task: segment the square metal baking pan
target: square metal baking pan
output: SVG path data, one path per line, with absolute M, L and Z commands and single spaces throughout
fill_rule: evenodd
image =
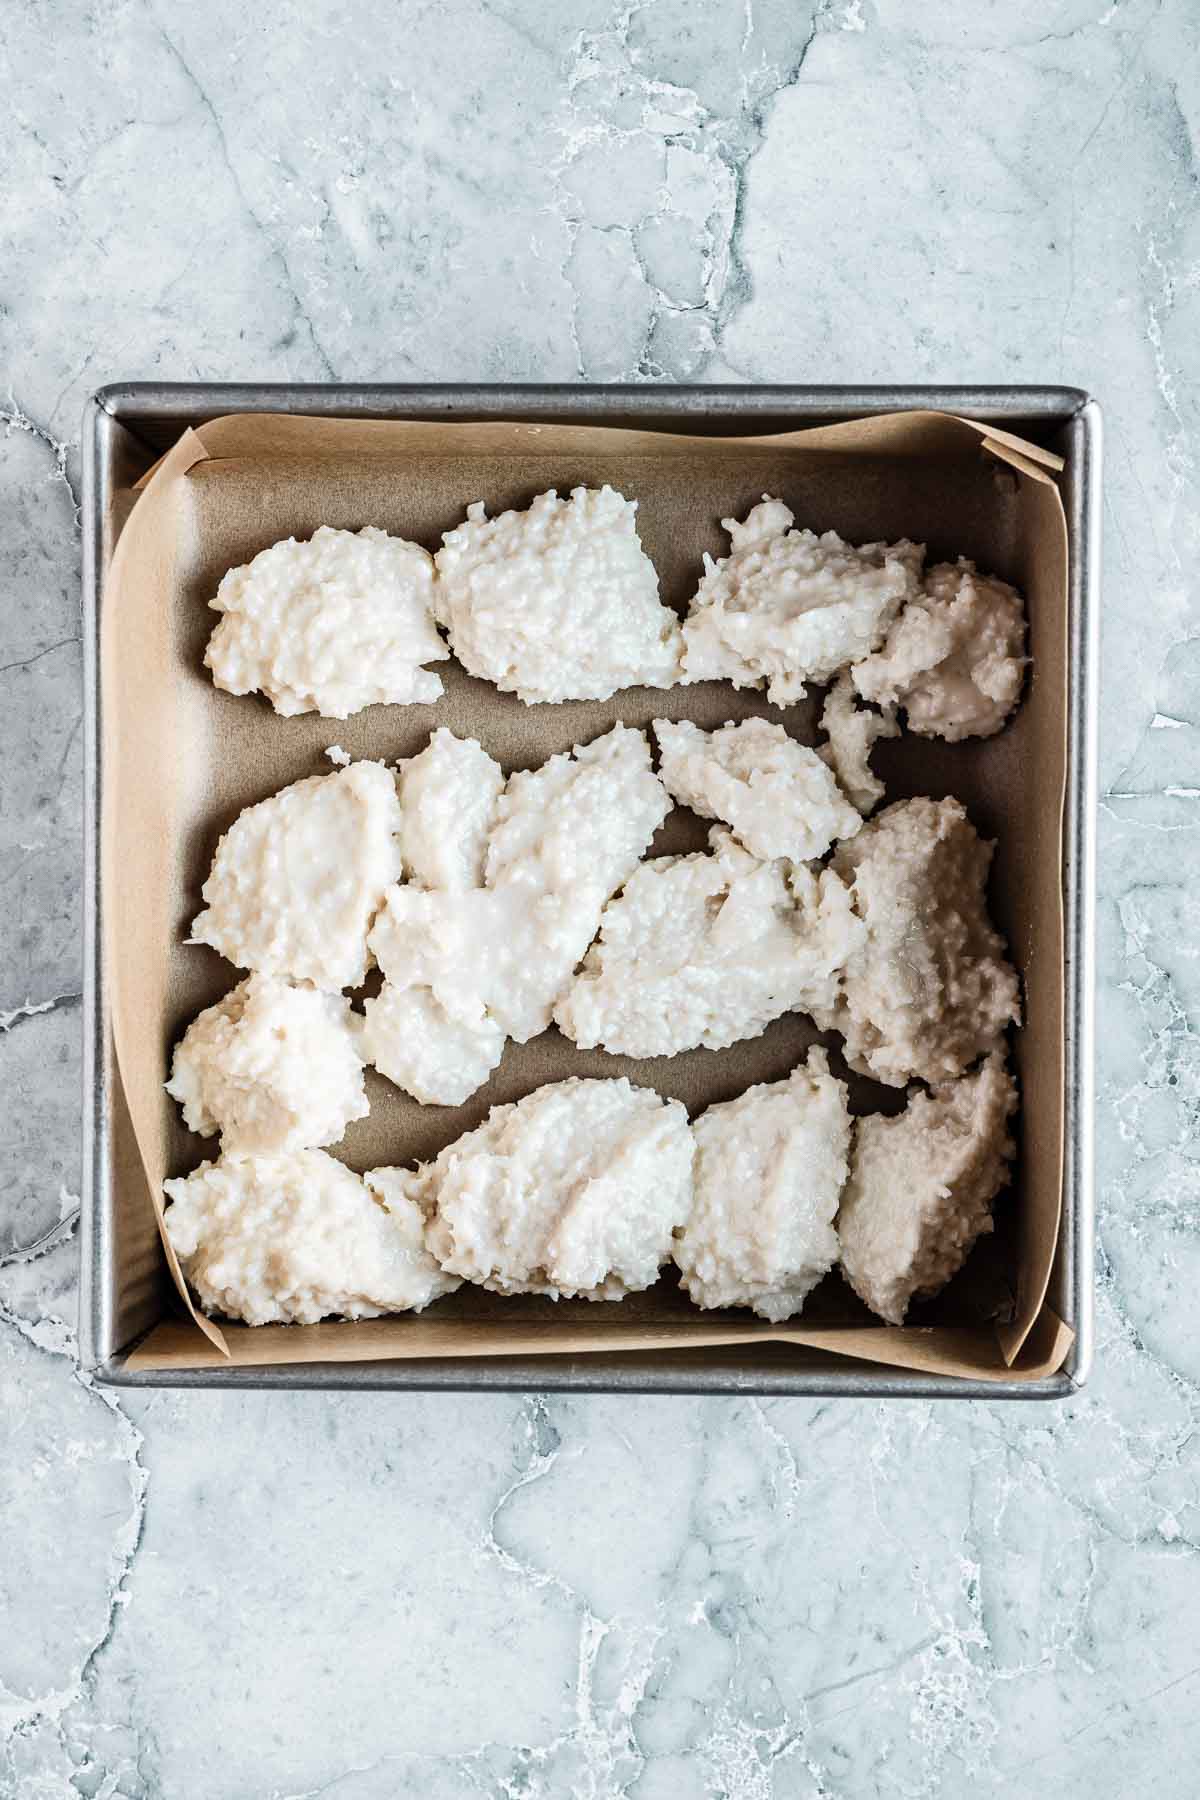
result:
M 1101 440 L 1100 409 L 1085 392 L 1069 388 L 790 387 L 318 386 L 135 383 L 105 387 L 90 399 L 84 417 L 83 577 L 86 765 L 83 1171 L 79 1353 L 81 1365 L 113 1385 L 562 1390 L 875 1397 L 1050 1399 L 1070 1393 L 1087 1379 L 1093 1345 L 1093 1013 L 1095 809 Z M 104 904 L 99 853 L 102 706 L 98 649 L 106 573 L 138 480 L 185 429 L 234 412 L 279 412 L 352 417 L 569 422 L 726 435 L 787 430 L 914 408 L 937 410 L 998 424 L 1065 457 L 1061 488 L 1069 534 L 1070 580 L 1069 764 L 1062 875 L 1066 923 L 1065 1164 L 1061 1232 L 1047 1300 L 1076 1336 L 1065 1368 L 1049 1379 L 1001 1382 L 924 1375 L 770 1345 L 728 1351 L 301 1365 L 264 1369 L 128 1371 L 123 1356 L 159 1315 L 165 1273 L 130 1257 L 121 1229 L 113 1108 L 122 1104 L 113 1066 L 110 1003 L 99 945 Z

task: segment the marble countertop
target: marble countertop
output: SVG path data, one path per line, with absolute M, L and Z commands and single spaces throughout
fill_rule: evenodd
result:
M 0 731 L 0 1343 L 4 1548 L 0 1558 L 0 1794 L 31 1800 L 612 1796 L 638 1799 L 1193 1794 L 1200 1747 L 1200 1234 L 1200 901 L 1200 620 L 1196 600 L 1200 378 L 1200 14 L 1184 0 L 923 0 L 590 0 L 170 6 L 165 0 L 45 0 L 6 22 L 0 230 Z M 76 1374 L 72 1357 L 79 1166 L 80 813 L 79 418 L 86 393 L 111 378 L 1072 382 L 1100 396 L 1108 423 L 1101 783 L 1098 1360 L 1092 1384 L 1061 1406 L 106 1392 Z

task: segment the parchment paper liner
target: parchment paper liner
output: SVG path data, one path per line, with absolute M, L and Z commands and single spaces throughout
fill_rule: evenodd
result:
M 759 696 L 712 683 L 661 694 L 632 689 L 607 702 L 530 708 L 442 663 L 448 692 L 435 707 L 373 708 L 347 722 L 277 718 L 263 701 L 218 694 L 200 663 L 215 616 L 206 606 L 222 572 L 283 535 L 372 522 L 433 547 L 475 497 L 497 512 L 546 488 L 609 481 L 640 501 L 639 530 L 662 575 L 664 597 L 682 608 L 695 586 L 702 550 L 725 553 L 719 520 L 770 492 L 788 500 L 800 522 L 859 541 L 908 535 L 929 541 L 931 561 L 963 554 L 1020 585 L 1029 600 L 1033 672 L 1020 713 L 998 739 L 949 747 L 905 735 L 875 751 L 889 795 L 958 793 L 983 833 L 999 837 L 991 905 L 1026 985 L 1026 1021 L 1013 1046 L 1022 1088 L 1021 1153 L 1012 1191 L 998 1204 L 998 1228 L 948 1290 L 901 1330 L 872 1321 L 835 1274 L 817 1291 L 802 1321 L 775 1327 L 740 1311 L 708 1315 L 690 1307 L 670 1282 L 618 1305 L 504 1300 L 465 1289 L 418 1316 L 302 1327 L 217 1326 L 194 1311 L 165 1233 L 162 1242 L 179 1301 L 128 1357 L 129 1367 L 254 1366 L 393 1358 L 568 1355 L 778 1343 L 931 1373 L 1029 1379 L 1060 1367 L 1072 1336 L 1044 1303 L 1059 1226 L 1062 1179 L 1064 968 L 1061 871 L 1067 704 L 1067 537 L 1052 454 L 1010 434 L 945 415 L 916 412 L 761 438 L 682 436 L 594 427 L 322 420 L 295 416 L 235 415 L 187 433 L 149 474 L 118 544 L 103 604 L 105 950 L 124 1107 L 123 1181 L 143 1184 L 161 1231 L 161 1181 L 216 1152 L 185 1132 L 162 1087 L 170 1046 L 192 1016 L 240 978 L 211 951 L 183 944 L 217 838 L 243 806 L 302 776 L 328 770 L 325 745 L 392 760 L 419 749 L 437 723 L 477 737 L 508 768 L 530 766 L 611 726 L 685 715 L 704 725 L 756 713 L 783 720 L 799 739 L 815 741 L 819 699 L 780 713 Z M 353 1127 L 338 1152 L 355 1168 L 424 1158 L 484 1116 L 489 1106 L 570 1074 L 624 1074 L 682 1098 L 694 1112 L 757 1081 L 781 1078 L 817 1034 L 795 1015 L 748 1044 L 648 1063 L 577 1051 L 554 1032 L 509 1052 L 490 1084 L 461 1109 L 422 1109 L 372 1074 L 372 1117 Z M 654 851 L 700 847 L 705 827 L 676 813 Z M 856 1109 L 897 1108 L 902 1097 L 853 1079 Z

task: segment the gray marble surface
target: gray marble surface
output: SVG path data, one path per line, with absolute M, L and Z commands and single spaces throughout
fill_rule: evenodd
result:
M 170 5 L 164 0 L 49 0 L 9 11 L 0 45 L 0 519 L 0 1134 L 0 1600 L 0 1793 L 32 1799 L 455 1796 L 785 1797 L 1196 1794 L 1200 1756 L 1200 1234 L 1200 1052 L 1198 455 L 1200 12 L 1186 0 L 922 0 L 646 0 Z M 71 1359 L 78 1166 L 80 751 L 77 426 L 85 393 L 107 379 L 147 378 L 1062 381 L 1093 387 L 1108 413 L 1102 778 L 1099 1353 L 1092 1385 L 1065 1407 L 107 1393 L 77 1376 Z

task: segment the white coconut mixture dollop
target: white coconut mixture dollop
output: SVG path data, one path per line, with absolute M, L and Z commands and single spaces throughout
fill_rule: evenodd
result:
M 444 726 L 434 731 L 425 750 L 397 766 L 402 818 L 400 842 L 407 879 L 424 888 L 457 891 L 481 886 L 488 839 L 495 820 L 497 802 L 505 784 L 499 764 L 473 739 L 460 739 Z
M 619 726 L 594 741 L 511 778 L 501 794 L 496 792 L 497 765 L 443 733 L 438 759 L 459 766 L 451 811 L 458 821 L 486 818 L 486 849 L 472 827 L 471 871 L 482 866 L 485 885 L 423 888 L 393 885 L 371 933 L 370 946 L 386 979 L 382 994 L 365 1005 L 364 1053 L 375 1066 L 426 1104 L 458 1104 L 479 1086 L 499 1060 L 508 1036 L 522 1043 L 548 1027 L 552 1010 L 596 933 L 602 907 L 633 871 L 669 806 L 661 781 L 652 773 L 646 734 Z M 445 861 L 455 840 L 448 825 L 440 840 Z M 402 780 L 408 842 L 409 775 Z
M 488 520 L 483 501 L 469 507 L 466 521 L 446 534 L 437 557 L 436 606 L 456 656 L 470 672 L 529 703 L 605 697 L 629 686 L 671 687 L 679 678 L 682 639 L 678 617 L 659 601 L 658 576 L 637 535 L 636 504 L 606 485 L 598 490 L 578 486 L 566 500 L 551 491 L 538 495 L 526 512 L 508 511 Z
M 725 830 L 713 827 L 710 853 L 658 858 L 640 864 L 602 915 L 600 936 L 554 1011 L 559 1028 L 579 1045 L 637 1057 L 665 1056 L 700 1046 L 718 1049 L 760 1033 L 770 1021 L 789 1011 L 833 1004 L 841 968 L 864 931 L 852 913 L 848 892 L 836 876 L 777 861 L 762 862 L 740 849 Z
M 674 1232 L 685 1224 L 691 1208 L 693 1143 L 684 1107 L 623 1079 L 569 1080 L 541 1087 L 517 1103 L 494 1107 L 483 1125 L 461 1137 L 408 1181 L 405 1188 L 429 1218 L 428 1244 L 446 1271 L 499 1292 L 614 1300 L 652 1285 L 670 1257 Z
M 419 1310 L 460 1283 L 443 1271 L 426 1247 L 424 1216 L 408 1195 L 386 1183 L 375 1188 L 319 1148 L 285 1153 L 239 1157 L 201 1165 L 193 1174 L 163 1184 L 170 1203 L 165 1212 L 166 1229 L 187 1279 L 204 1310 L 255 1325 L 286 1322 L 311 1324 L 331 1315 L 358 1320 L 404 1310 Z
M 339 720 L 371 704 L 433 702 L 444 691 L 439 677 L 421 665 L 446 659 L 450 653 L 436 628 L 433 613 L 434 561 L 425 549 L 369 525 L 357 532 L 321 526 L 307 542 L 289 538 L 261 551 L 250 563 L 227 571 L 210 606 L 224 615 L 212 634 L 204 657 L 217 687 L 239 696 L 261 690 L 282 716 L 312 711 Z
M 222 1153 L 277 1152 L 337 1143 L 351 1122 L 368 1114 L 356 1021 L 346 998 L 263 973 L 244 978 L 223 1000 L 199 1013 L 176 1047 L 167 1091 L 181 1105 L 187 1127 L 205 1137 L 220 1133 Z
M 303 779 L 243 811 L 220 840 L 202 893 L 206 906 L 192 923 L 191 942 L 209 944 L 236 966 L 292 978 L 332 991 L 360 985 L 368 969 L 367 932 L 389 886 L 399 878 L 402 866 L 398 842 L 401 814 L 394 777 L 381 763 L 359 762 L 335 773 Z
M 696 1146 L 694 1207 L 674 1251 L 688 1295 L 701 1307 L 748 1306 L 765 1319 L 781 1321 L 800 1313 L 807 1295 L 838 1258 L 838 1240 L 833 1223 L 848 1171 L 850 1128 L 845 1085 L 829 1074 L 826 1054 L 815 1046 L 787 1080 L 750 1087 L 737 1099 L 708 1108 L 692 1125 Z
M 814 750 L 798 743 L 779 725 L 754 717 L 707 733 L 691 722 L 654 721 L 660 753 L 660 775 L 669 793 L 703 817 L 722 820 L 745 849 L 762 860 L 784 857 L 798 862 L 822 857 L 835 839 L 851 837 L 861 826 L 860 815 L 845 799 L 833 774 Z
M 765 496 L 742 523 L 730 518 L 722 522 L 731 539 L 731 554 L 717 561 L 705 556 L 705 571 L 684 624 L 684 681 L 729 679 L 738 687 L 767 687 L 770 700 L 782 706 L 803 698 L 808 683 L 825 681 L 878 647 L 903 604 L 918 593 L 925 547 L 906 541 L 853 547 L 831 530 L 820 535 L 794 528 L 794 514 L 781 501 Z

